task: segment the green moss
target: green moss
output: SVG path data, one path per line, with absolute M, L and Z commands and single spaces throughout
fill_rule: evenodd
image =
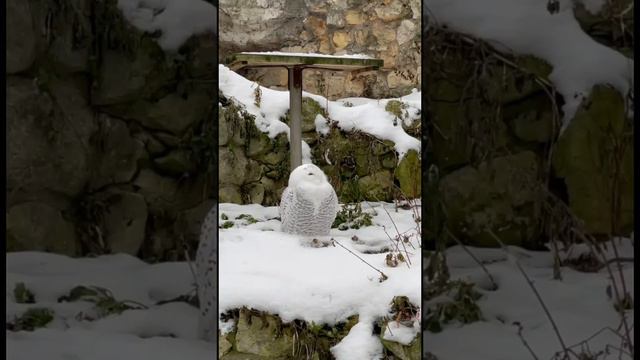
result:
M 234 226 L 234 222 L 232 221 L 226 221 L 220 226 L 224 229 L 226 229 L 230 228 Z
M 333 224 L 332 223 L 332 228 L 337 228 L 341 230 L 354 229 L 358 229 L 362 227 L 371 226 L 373 225 L 372 218 L 371 214 L 363 211 L 360 203 L 355 203 L 351 204 L 345 204 L 342 208 L 337 214 Z
M 239 220 L 243 220 L 247 223 L 249 224 L 253 224 L 258 222 L 259 221 L 252 216 L 253 215 L 247 214 L 241 214 L 234 219 Z
M 590 97 L 584 101 L 554 149 L 552 164 L 556 175 L 566 183 L 570 206 L 573 213 L 585 223 L 585 227 L 590 233 L 624 235 L 632 231 L 634 223 L 634 186 L 633 175 L 634 163 L 633 122 L 625 115 L 625 98 L 616 90 L 607 86 L 597 86 L 592 89 Z M 615 202 L 619 205 L 619 211 L 616 215 L 610 210 Z
M 438 332 L 442 331 L 443 325 L 455 322 L 466 324 L 481 320 L 482 317 L 480 309 L 476 302 L 482 295 L 474 288 L 475 284 L 465 282 L 461 280 L 443 282 L 441 283 L 431 283 L 426 289 L 426 300 L 441 296 L 444 296 L 451 300 L 436 303 L 430 306 L 426 310 L 425 322 L 424 327 L 431 332 Z
M 302 132 L 309 132 L 315 130 L 315 120 L 318 114 L 326 118 L 328 117 L 326 110 L 316 101 L 309 97 L 303 97 L 301 107 L 302 118 L 301 120 Z M 288 110 L 284 119 L 281 119 L 283 122 L 290 123 L 290 115 Z
M 11 322 L 7 323 L 7 330 L 12 331 L 32 331 L 36 329 L 46 327 L 54 318 L 54 311 L 50 309 L 46 308 L 30 308 L 24 313 L 19 317 L 17 317 Z
M 14 293 L 14 296 L 16 303 L 26 304 L 31 303 L 35 303 L 35 298 L 33 293 L 26 287 L 24 283 L 20 282 L 15 285 L 13 293 Z
M 69 294 L 59 297 L 57 302 L 70 302 L 83 301 L 90 302 L 95 304 L 94 309 L 96 311 L 98 319 L 114 314 L 120 314 L 125 311 L 131 309 L 146 309 L 147 307 L 141 304 L 131 301 L 126 300 L 122 301 L 116 300 L 108 289 L 96 286 L 76 286 L 70 290 Z M 96 319 L 89 315 L 85 314 L 83 319 L 91 321 Z
M 394 175 L 398 181 L 401 190 L 404 196 L 411 199 L 420 197 L 421 191 L 421 163 L 420 156 L 416 150 L 410 150 L 402 159 L 395 170 Z
M 333 359 L 330 349 L 344 338 L 359 319 L 358 315 L 351 316 L 343 322 L 339 322 L 333 325 L 309 323 L 300 320 L 284 323 L 279 316 L 252 309 L 242 308 L 222 314 L 222 318 L 233 318 L 236 324 L 235 328 L 231 333 L 219 338 L 219 344 L 224 345 L 220 348 L 224 359 L 244 359 L 241 354 L 251 354 L 245 358 L 290 360 L 306 358 L 315 359 Z
M 363 195 L 363 199 L 379 201 L 390 201 L 394 199 L 393 182 L 393 175 L 388 171 L 382 170 L 358 179 L 359 192 Z
M 404 110 L 406 109 L 407 105 L 397 100 L 391 100 L 386 104 L 385 109 L 386 111 L 396 116 L 397 118 L 402 119 L 404 118 Z

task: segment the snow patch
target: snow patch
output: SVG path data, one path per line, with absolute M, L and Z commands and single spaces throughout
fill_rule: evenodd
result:
M 332 325 L 346 320 L 354 314 L 359 314 L 359 322 L 333 351 L 337 359 L 373 359 L 383 350 L 379 339 L 371 335 L 374 319 L 388 315 L 394 296 L 406 296 L 414 304 L 420 304 L 421 294 L 421 257 L 420 244 L 412 210 L 396 209 L 392 203 L 373 202 L 361 204 L 363 211 L 372 214 L 373 226 L 345 230 L 331 229 L 330 237 L 387 275 L 388 279 L 380 283 L 380 274 L 340 246 L 314 248 L 304 245 L 302 237 L 279 232 L 278 208 L 255 205 L 220 204 L 220 215 L 228 219 L 234 219 L 242 214 L 249 214 L 259 222 L 246 225 L 239 225 L 226 229 L 220 229 L 219 242 L 220 274 L 226 274 L 219 279 L 219 314 L 244 306 L 278 315 L 285 323 L 297 319 L 315 323 Z M 386 253 L 364 253 L 368 250 L 379 247 L 380 242 L 392 245 L 385 231 L 395 236 L 394 223 L 399 232 L 410 237 L 408 245 L 410 266 L 403 262 L 394 268 L 388 267 L 385 262 Z M 230 325 L 226 324 L 222 327 L 228 331 Z
M 421 146 L 420 140 L 406 133 L 394 115 L 385 110 L 387 103 L 393 100 L 399 100 L 405 104 L 405 115 L 412 119 L 419 117 L 421 107 L 420 92 L 415 89 L 410 94 L 399 98 L 381 100 L 362 98 L 352 98 L 346 100 L 329 101 L 324 97 L 303 91 L 303 97 L 309 97 L 317 102 L 322 108 L 326 110 L 330 119 L 341 129 L 348 132 L 361 131 L 380 139 L 393 141 L 400 160 L 410 149 L 420 152 Z M 225 96 L 231 97 L 243 105 L 248 113 L 255 116 L 256 127 L 271 138 L 275 138 L 279 133 L 285 133 L 289 138 L 289 126 L 280 120 L 284 117 L 289 108 L 289 92 L 270 89 L 259 85 L 239 75 L 223 65 L 219 65 L 219 88 Z M 311 151 L 308 144 L 304 140 L 302 144 L 303 156 L 303 163 L 311 163 Z M 260 90 L 260 106 L 255 105 L 255 99 L 256 85 Z M 324 126 L 315 129 L 322 134 L 329 130 Z
M 192 36 L 198 34 L 217 31 L 217 10 L 215 6 L 202 0 L 118 0 L 118 6 L 127 20 L 136 28 L 145 32 L 152 33 L 156 31 L 162 31 L 158 42 L 161 48 L 168 51 L 175 51 L 188 39 Z
M 194 288 L 194 280 L 186 262 L 169 262 L 150 265 L 132 256 L 122 254 L 101 256 L 96 258 L 71 258 L 66 256 L 39 252 L 6 253 L 6 321 L 12 321 L 30 308 L 46 307 L 54 311 L 55 319 L 45 327 L 31 332 L 6 332 L 7 358 L 19 360 L 46 359 L 62 360 L 70 359 L 102 360 L 107 358 L 124 359 L 143 359 L 152 358 L 157 360 L 192 359 L 210 359 L 216 348 L 217 344 L 197 339 L 198 309 L 182 302 L 167 303 L 163 305 L 155 305 L 162 300 L 168 300 L 190 293 Z M 148 308 L 139 310 L 127 310 L 119 314 L 112 314 L 94 321 L 83 320 L 81 314 L 92 314 L 94 304 L 86 301 L 68 302 L 58 302 L 59 296 L 68 295 L 70 290 L 79 285 L 104 287 L 110 291 L 117 301 L 135 301 Z M 17 282 L 22 282 L 35 296 L 36 304 L 20 304 L 15 302 L 13 292 Z

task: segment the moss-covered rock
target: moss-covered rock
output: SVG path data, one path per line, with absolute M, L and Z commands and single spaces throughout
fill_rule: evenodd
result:
M 421 359 L 421 341 L 420 332 L 418 335 L 410 344 L 406 345 L 393 341 L 386 340 L 383 338 L 385 330 L 386 332 L 389 329 L 384 329 L 381 337 L 381 341 L 385 349 L 386 349 L 399 359 L 404 360 L 417 360 Z
M 398 100 L 391 100 L 389 101 L 388 101 L 385 107 L 386 111 L 392 114 L 396 117 L 402 120 L 405 116 L 405 111 L 406 105 L 400 101 Z
M 128 127 L 124 121 L 103 114 L 97 117 L 98 121 L 98 131 L 94 133 L 91 140 L 98 148 L 93 155 L 95 169 L 92 173 L 91 181 L 90 185 L 92 189 L 98 189 L 110 184 L 119 183 L 125 183 L 131 181 L 138 170 L 139 161 L 144 157 L 144 144 L 140 141 L 132 136 Z
M 256 127 L 254 117 L 246 112 L 236 101 L 223 96 L 219 110 L 220 119 L 219 176 L 221 186 L 230 186 L 239 191 L 243 202 L 260 202 L 264 205 L 276 205 L 280 200 L 280 195 L 287 183 L 290 170 L 289 165 L 290 152 L 287 134 L 280 134 L 272 139 Z M 394 174 L 398 161 L 393 142 L 379 139 L 362 132 L 346 132 L 333 125 L 325 136 L 312 131 L 305 133 L 304 137 L 311 148 L 312 161 L 323 169 L 334 186 L 341 202 L 350 202 L 376 199 L 389 201 L 394 198 L 393 184 Z M 401 184 L 406 188 L 419 182 L 420 171 L 415 171 L 415 166 L 420 164 L 415 152 L 400 171 Z M 303 114 L 309 123 L 314 123 L 316 115 L 326 116 L 324 109 L 315 100 L 305 97 L 303 103 Z M 220 191 L 220 196 L 228 199 L 237 198 L 235 190 L 224 196 Z
M 224 335 L 220 335 L 220 333 L 219 332 L 218 339 L 218 358 L 222 358 L 231 351 L 233 347 L 233 343 L 235 340 L 235 333 L 232 333 Z
M 633 170 L 633 125 L 625 113 L 625 101 L 621 94 L 614 89 L 606 86 L 597 86 L 592 89 L 590 97 L 584 101 L 557 144 L 553 157 L 553 168 L 557 176 L 564 180 L 567 189 L 569 206 L 578 217 L 583 220 L 588 231 L 597 234 L 607 234 L 611 231 L 617 235 L 627 235 L 633 228 L 633 205 L 634 193 Z M 620 206 L 617 216 L 612 216 L 612 205 L 615 201 Z
M 145 127 L 150 129 L 166 131 L 175 134 L 183 134 L 185 131 L 204 119 L 210 111 L 212 106 L 213 96 L 204 92 L 194 92 L 183 95 L 178 93 L 171 93 L 158 99 L 144 99 L 131 102 L 120 102 L 104 109 L 111 114 L 125 119 L 137 121 Z
M 540 184 L 538 178 L 539 160 L 535 153 L 528 151 L 517 154 L 495 158 L 483 163 L 476 167 L 467 166 L 444 176 L 440 181 L 439 189 L 446 212 L 448 226 L 455 235 L 475 245 L 490 246 L 497 246 L 496 241 L 485 230 L 491 230 L 500 237 L 502 241 L 508 244 L 523 245 L 532 239 L 536 230 L 537 218 L 535 210 L 539 199 Z
M 281 320 L 277 316 L 262 313 L 258 314 L 246 309 L 241 309 L 239 315 L 237 325 L 234 348 L 239 352 L 263 356 L 272 359 L 281 359 L 286 358 L 290 355 L 294 345 L 294 333 L 288 329 L 283 329 Z
M 553 113 L 553 106 L 547 94 L 540 93 L 520 102 L 502 107 L 503 119 L 509 124 L 512 132 L 518 139 L 527 142 L 533 142 L 546 143 L 551 141 L 557 132 L 557 126 L 554 122 Z
M 83 79 L 69 79 L 61 80 L 53 76 L 41 83 L 27 78 L 9 77 L 7 83 L 7 131 L 12 135 L 7 138 L 7 188 L 8 194 L 21 191 L 34 192 L 50 191 L 72 197 L 78 196 L 85 188 L 91 176 L 92 168 L 99 164 L 92 163 L 92 150 L 89 140 L 97 129 L 95 117 L 81 88 L 87 85 Z
M 6 2 L 7 20 L 7 28 L 12 30 L 7 32 L 6 70 L 7 74 L 11 74 L 23 71 L 29 68 L 35 60 L 37 53 L 37 44 L 38 38 L 29 3 L 18 0 L 10 0 Z
M 77 255 L 79 246 L 73 223 L 67 219 L 64 218 L 61 210 L 44 203 L 36 202 L 27 202 L 10 207 L 6 216 L 6 221 L 7 251 L 45 251 L 65 254 L 71 256 Z
M 420 197 L 421 191 L 421 161 L 418 152 L 414 150 L 410 150 L 402 159 L 395 170 L 394 175 L 398 182 L 403 195 L 408 198 L 411 199 Z
M 389 201 L 393 199 L 393 179 L 392 174 L 388 171 L 382 170 L 363 177 L 358 180 L 358 184 L 360 192 L 365 199 L 372 199 L 380 201 Z
M 135 193 L 113 190 L 109 190 L 99 195 L 107 205 L 106 211 L 102 218 L 103 222 L 101 225 L 106 240 L 112 253 L 124 253 L 136 256 L 141 248 L 145 238 L 145 231 L 148 212 L 147 205 L 143 196 Z
M 309 97 L 302 97 L 302 120 L 301 124 L 302 132 L 309 132 L 315 130 L 315 120 L 317 115 L 321 115 L 326 118 L 327 114 L 325 110 L 318 102 L 313 99 Z M 285 121 L 288 125 L 290 120 L 288 110 L 285 116 Z
M 193 160 L 193 156 L 191 152 L 187 150 L 180 149 L 169 152 L 167 155 L 154 159 L 154 166 L 162 173 L 175 176 L 180 176 L 189 173 L 193 173 L 197 167 Z
M 190 178 L 178 179 L 162 176 L 149 169 L 142 169 L 132 184 L 140 190 L 138 192 L 143 195 L 148 205 L 151 212 L 168 211 L 172 213 L 191 208 L 204 201 L 207 200 L 207 192 L 204 190 L 208 187 L 206 177 L 202 175 L 197 175 Z
M 235 185 L 224 185 L 220 187 L 218 193 L 220 203 L 235 203 L 240 204 L 244 202 L 241 195 L 239 186 Z
M 246 308 L 242 308 L 228 313 L 235 318 L 235 327 L 227 334 L 218 336 L 220 355 L 222 359 L 292 360 L 306 358 L 317 360 L 333 359 L 330 349 L 344 338 L 359 320 L 359 315 L 352 315 L 344 321 L 333 325 L 309 323 L 300 320 L 284 323 L 278 316 L 264 312 Z

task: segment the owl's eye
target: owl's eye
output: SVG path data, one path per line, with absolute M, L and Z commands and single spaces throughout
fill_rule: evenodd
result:
M 308 173 L 308 175 L 313 175 L 313 173 Z

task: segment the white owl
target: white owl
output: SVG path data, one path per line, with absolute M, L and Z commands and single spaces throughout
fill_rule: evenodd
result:
M 279 209 L 282 225 L 282 232 L 307 236 L 322 236 L 329 235 L 331 227 L 339 208 L 338 199 L 334 189 L 321 169 L 313 164 L 303 164 L 292 171 L 289 178 L 288 186 L 283 192 Z
M 201 231 L 199 239 L 199 244 L 196 256 L 196 271 L 197 291 L 200 309 L 200 317 L 198 327 L 199 337 L 207 341 L 215 342 L 217 339 L 217 323 L 217 311 L 215 308 L 217 291 L 216 287 L 217 279 L 217 230 L 216 226 L 217 220 L 217 205 L 214 205 L 205 218 L 201 227 Z

